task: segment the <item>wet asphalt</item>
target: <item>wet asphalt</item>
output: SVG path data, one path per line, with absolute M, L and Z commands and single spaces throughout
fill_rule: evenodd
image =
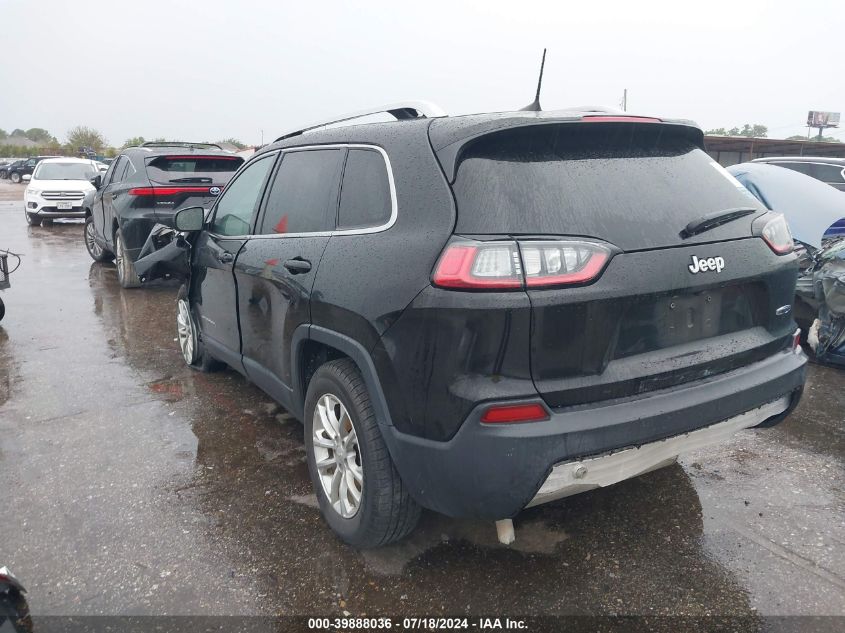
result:
M 0 565 L 7 565 L 24 581 L 33 615 L 109 614 L 486 615 L 612 614 L 749 616 L 746 625 L 762 615 L 845 615 L 845 371 L 812 365 L 802 405 L 785 423 L 771 430 L 743 432 L 726 445 L 683 456 L 678 464 L 625 483 L 526 511 L 515 520 L 517 540 L 510 548 L 498 544 L 493 523 L 453 520 L 426 512 L 417 531 L 403 543 L 373 551 L 359 552 L 339 542 L 321 520 L 306 470 L 301 426 L 233 370 L 203 375 L 184 366 L 175 338 L 175 284 L 163 283 L 139 290 L 121 290 L 113 266 L 93 263 L 83 247 L 81 222 L 69 221 L 32 229 L 25 224 L 19 188 L 0 180 L 0 246 L 24 254 L 10 290 L 0 292 L 8 312 L 0 325 Z

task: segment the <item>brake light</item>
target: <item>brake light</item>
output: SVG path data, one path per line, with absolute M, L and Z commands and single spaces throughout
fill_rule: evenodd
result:
M 776 254 L 781 255 L 790 253 L 794 251 L 795 245 L 792 236 L 785 218 L 782 214 L 772 214 L 775 216 L 764 225 L 761 232 L 761 236 L 768 245 Z
M 515 242 L 496 241 L 498 242 L 457 242 L 449 244 L 436 265 L 433 277 L 433 283 L 442 287 L 468 289 L 513 289 L 522 287 L 522 277 L 519 256 Z
M 165 196 L 174 195 L 182 193 L 186 193 L 209 194 L 209 187 L 143 187 L 141 188 L 133 188 L 128 191 L 128 194 L 134 196 Z
M 801 349 L 800 345 L 801 341 L 801 329 L 799 328 L 793 333 L 792 348 L 792 352 L 798 353 Z
M 235 156 L 225 156 L 203 155 L 169 155 L 161 157 L 162 161 L 170 160 L 219 160 L 242 161 L 242 158 Z
M 662 123 L 661 119 L 652 117 L 630 116 L 620 115 L 616 116 L 598 115 L 587 115 L 582 117 L 582 122 L 621 122 L 644 123 Z
M 519 241 L 526 284 L 529 287 L 538 287 L 584 283 L 594 280 L 601 273 L 611 256 L 610 250 L 605 246 L 591 242 L 573 241 Z
M 486 423 L 515 423 L 541 421 L 549 420 L 549 414 L 545 407 L 537 402 L 530 404 L 504 405 L 497 405 L 489 407 L 482 416 L 481 422 Z

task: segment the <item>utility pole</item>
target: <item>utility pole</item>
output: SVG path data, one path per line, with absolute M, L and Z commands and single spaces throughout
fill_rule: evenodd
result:
M 627 88 L 626 88 L 624 89 L 623 90 L 623 95 L 621 104 L 622 106 L 622 110 L 626 112 L 627 112 Z

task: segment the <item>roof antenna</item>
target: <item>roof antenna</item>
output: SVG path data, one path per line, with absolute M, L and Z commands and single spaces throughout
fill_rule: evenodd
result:
M 537 112 L 541 111 L 540 101 L 539 100 L 541 87 L 542 83 L 544 66 L 546 54 L 546 50 L 544 47 L 542 58 L 540 71 L 536 93 L 534 101 L 528 105 L 520 109 L 522 111 L 533 111 Z

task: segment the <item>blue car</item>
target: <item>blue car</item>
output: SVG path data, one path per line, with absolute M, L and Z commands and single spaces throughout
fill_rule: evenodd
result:
M 784 214 L 796 239 L 819 249 L 821 237 L 845 235 L 845 195 L 829 185 L 808 175 L 771 164 L 754 162 L 735 165 L 726 168 L 750 193 L 768 208 Z

